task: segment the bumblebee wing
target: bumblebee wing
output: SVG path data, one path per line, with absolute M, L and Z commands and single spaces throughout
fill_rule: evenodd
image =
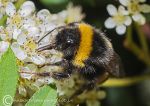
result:
M 118 54 L 114 52 L 114 55 L 113 55 L 111 60 L 109 64 L 108 65 L 108 69 L 105 71 L 107 71 L 112 75 L 117 77 L 121 77 L 125 76 L 124 69 L 120 58 Z

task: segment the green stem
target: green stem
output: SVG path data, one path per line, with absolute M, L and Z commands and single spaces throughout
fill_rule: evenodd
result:
M 138 34 L 138 35 L 140 42 L 140 43 L 142 47 L 144 57 L 145 55 L 145 61 L 146 59 L 147 63 L 150 63 L 149 49 L 147 41 L 145 36 L 141 29 L 141 27 L 136 23 L 135 22 L 135 27 Z
M 146 37 L 145 36 L 141 29 L 141 25 L 140 27 L 137 23 L 135 23 L 135 27 L 138 34 L 139 38 L 142 48 L 147 55 L 149 51 L 149 49 L 147 43 Z
M 127 32 L 126 39 L 129 43 L 130 42 L 132 41 L 132 26 L 130 26 L 127 28 Z
M 132 48 L 132 52 L 137 55 L 139 55 L 141 52 L 140 48 L 133 42 L 132 35 L 132 26 L 129 26 L 127 32 L 127 39 L 126 37 L 127 46 L 130 46 L 127 48 Z
M 101 86 L 104 87 L 121 87 L 133 85 L 141 82 L 145 80 L 149 80 L 150 79 L 150 75 L 148 74 L 143 74 L 145 75 L 131 77 L 125 78 L 119 78 L 121 79 L 117 78 L 111 78 L 106 81 L 102 84 L 98 85 L 101 87 Z
M 126 48 L 127 48 L 132 52 L 140 59 L 148 66 L 150 66 L 150 60 L 148 56 L 144 54 L 146 53 L 143 53 L 143 49 L 139 48 L 134 42 L 132 38 L 132 27 L 130 27 L 132 26 L 128 27 L 127 34 L 125 41 L 125 43 L 124 43 Z

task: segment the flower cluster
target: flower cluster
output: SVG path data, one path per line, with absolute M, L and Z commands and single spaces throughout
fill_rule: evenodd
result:
M 111 17 L 108 18 L 105 22 L 105 24 L 104 22 L 106 28 L 111 29 L 116 27 L 116 32 L 120 35 L 124 34 L 126 31 L 126 27 L 130 25 L 131 25 L 132 21 L 134 21 L 141 25 L 145 24 L 146 20 L 143 14 L 144 13 L 150 13 L 150 5 L 146 4 L 143 3 L 147 1 L 145 0 L 120 0 L 118 1 L 122 4 L 118 7 L 118 10 L 114 5 L 110 4 L 107 6 L 107 10 L 109 14 Z
M 48 77 L 40 78 L 42 77 L 37 78 L 36 73 L 39 72 L 48 71 L 46 72 L 51 72 L 55 70 L 59 71 L 61 69 L 57 66 L 47 66 L 44 64 L 51 63 L 49 62 L 54 63 L 62 60 L 62 54 L 58 51 L 54 50 L 49 50 L 41 52 L 36 51 L 38 48 L 47 44 L 50 43 L 54 33 L 58 33 L 56 32 L 55 32 L 46 37 L 39 43 L 37 43 L 43 36 L 53 29 L 59 26 L 65 25 L 65 24 L 76 21 L 80 21 L 84 18 L 84 14 L 81 13 L 81 8 L 77 6 L 78 7 L 75 7 L 71 4 L 68 5 L 67 9 L 55 14 L 50 13 L 48 9 L 43 9 L 37 12 L 34 3 L 31 1 L 27 1 L 22 4 L 18 10 L 15 6 L 14 3 L 15 1 L 17 4 L 17 0 L 1 0 L 0 3 L 0 18 L 1 18 L 5 15 L 7 18 L 6 22 L 4 26 L 0 26 L 0 56 L 6 52 L 9 46 L 12 50 L 17 58 L 17 63 L 19 67 L 20 75 L 20 80 L 19 93 L 25 95 L 26 92 L 24 86 L 22 79 L 25 79 L 31 82 L 32 80 L 32 88 L 37 88 L 43 85 L 44 84 L 48 84 L 53 82 L 52 78 Z M 74 18 L 74 12 L 76 12 L 76 16 Z
M 6 7 L 7 9 L 9 5 L 7 4 L 14 3 L 18 0 L 0 0 L 0 20 L 6 13 Z

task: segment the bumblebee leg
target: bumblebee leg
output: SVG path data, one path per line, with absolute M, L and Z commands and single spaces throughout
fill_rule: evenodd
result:
M 60 80 L 65 78 L 69 78 L 72 72 L 72 67 L 70 63 L 68 62 L 70 61 L 64 60 L 61 61 L 56 63 L 55 65 L 62 67 L 64 71 L 62 72 L 53 72 L 52 78 L 53 77 L 55 79 Z
M 52 77 L 57 80 L 60 80 L 65 78 L 69 78 L 70 76 L 71 75 L 67 72 L 53 72 Z

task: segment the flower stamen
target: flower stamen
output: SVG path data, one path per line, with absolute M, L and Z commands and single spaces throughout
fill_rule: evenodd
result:
M 137 1 L 133 1 L 129 3 L 128 8 L 128 9 L 131 14 L 136 14 L 134 13 L 140 12 L 140 6 L 138 2 Z
M 12 19 L 12 24 L 15 25 L 19 28 L 22 21 L 22 19 L 20 15 L 18 14 L 17 14 L 13 16 Z

